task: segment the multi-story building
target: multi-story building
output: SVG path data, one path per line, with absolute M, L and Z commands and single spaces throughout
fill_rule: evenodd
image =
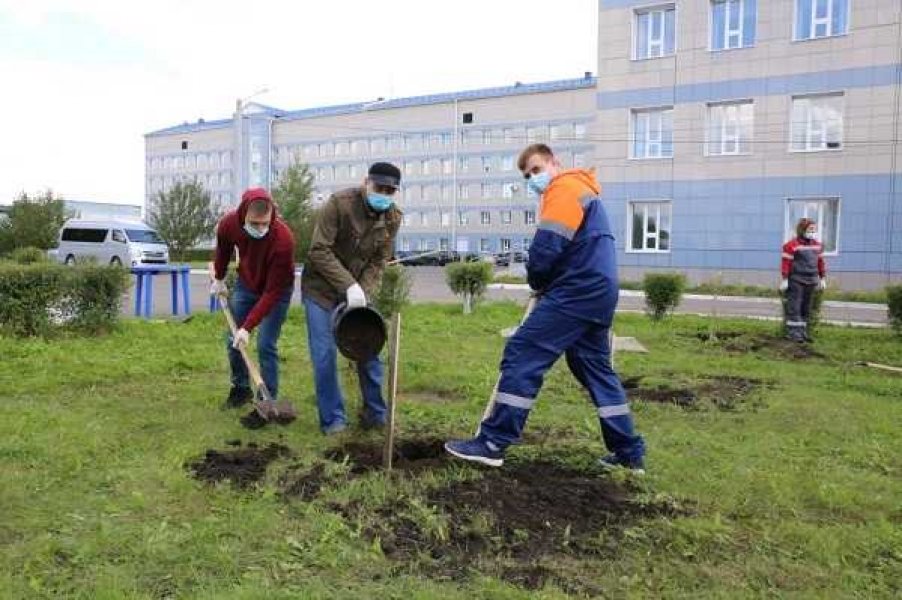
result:
M 700 281 L 722 274 L 724 279 L 776 284 L 782 243 L 791 236 L 795 222 L 804 215 L 818 222 L 832 279 L 849 288 L 877 287 L 902 276 L 902 206 L 900 88 L 902 81 L 902 3 L 896 0 L 600 0 L 597 112 L 591 131 L 604 198 L 618 229 L 623 277 L 634 278 L 649 269 L 677 269 Z
M 241 190 L 252 185 L 274 186 L 285 169 L 297 161 L 307 164 L 315 177 L 317 203 L 338 189 L 362 184 L 370 163 L 386 159 L 398 165 L 403 171 L 401 206 L 405 216 L 397 243 L 399 250 L 457 249 L 462 252 L 507 252 L 527 247 L 535 227 L 538 200 L 528 192 L 516 167 L 516 156 L 529 141 L 551 142 L 566 166 L 591 166 L 593 143 L 586 134 L 595 111 L 595 78 L 589 73 L 577 79 L 402 98 L 292 111 L 285 111 L 258 104 L 238 105 L 233 119 L 199 121 L 146 134 L 147 202 L 182 178 L 198 178 L 222 207 L 233 205 Z

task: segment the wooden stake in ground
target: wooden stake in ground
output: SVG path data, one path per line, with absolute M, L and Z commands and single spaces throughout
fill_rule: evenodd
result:
M 396 312 L 392 319 L 389 350 L 388 415 L 386 426 L 386 435 L 383 453 L 383 462 L 386 472 L 391 471 L 393 456 L 398 380 L 400 340 L 401 334 L 401 314 Z

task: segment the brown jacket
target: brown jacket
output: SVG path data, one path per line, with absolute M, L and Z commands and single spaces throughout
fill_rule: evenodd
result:
M 319 211 L 307 259 L 304 266 L 301 286 L 302 294 L 329 310 L 344 300 L 347 288 L 358 282 L 370 300 L 380 285 L 383 272 L 387 262 L 392 257 L 395 238 L 401 223 L 401 211 L 394 205 L 383 213 L 374 212 L 366 202 L 364 187 L 336 191 Z

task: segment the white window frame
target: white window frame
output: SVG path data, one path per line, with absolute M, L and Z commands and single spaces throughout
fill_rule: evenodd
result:
M 428 226 L 429 222 L 428 217 L 428 213 L 424 211 L 420 211 L 420 225 L 423 226 Z
M 491 240 L 488 238 L 480 238 L 479 251 L 482 253 L 486 253 L 491 252 Z
M 677 52 L 677 33 L 678 29 L 675 3 L 668 3 L 655 6 L 637 8 L 633 13 L 632 24 L 632 50 L 631 55 L 633 60 L 652 60 L 672 56 Z M 639 19 L 645 14 L 649 15 L 649 26 L 646 33 L 646 44 L 647 56 L 638 55 L 639 47 L 638 39 L 639 31 Z M 666 53 L 666 11 L 674 11 L 673 40 L 673 50 Z M 661 39 L 654 38 L 652 34 L 651 19 L 653 14 L 660 15 L 661 23 Z M 653 48 L 657 48 L 658 54 L 654 54 Z
M 625 249 L 625 253 L 648 254 L 667 254 L 672 251 L 673 235 L 673 204 L 671 199 L 646 199 L 641 200 L 627 200 L 626 223 L 627 227 Z M 634 207 L 642 206 L 646 209 L 643 213 L 643 225 L 642 248 L 633 248 L 633 233 Z M 669 210 L 668 227 L 668 249 L 660 249 L 661 217 L 661 208 L 666 206 Z M 647 230 L 649 213 L 647 209 L 652 206 L 657 207 L 656 217 L 657 231 L 651 236 Z M 648 237 L 652 237 L 656 240 L 655 248 L 647 248 Z
M 406 213 L 402 215 L 402 226 L 411 226 L 412 224 L 412 215 L 408 213 Z
M 405 252 L 410 251 L 410 239 L 405 237 L 401 239 L 400 250 Z
M 673 143 L 673 106 L 666 107 L 630 108 L 629 119 L 629 129 L 630 133 L 629 148 L 629 159 L 646 160 L 672 159 L 674 154 Z M 637 120 L 644 117 L 647 121 L 646 126 L 646 136 L 645 143 L 646 153 L 643 157 L 635 155 L 636 129 Z M 668 112 L 670 116 L 671 128 L 671 151 L 668 155 L 663 154 L 664 142 L 663 118 Z M 652 114 L 658 118 L 660 124 L 656 136 L 652 136 L 651 121 Z M 658 149 L 657 154 L 649 153 L 654 144 Z
M 442 227 L 450 227 L 450 213 L 444 211 L 440 212 L 440 223 Z
M 509 155 L 505 155 L 502 160 L 502 171 L 514 171 L 514 164 L 516 160 L 516 157 Z
M 801 216 L 812 219 L 817 224 L 818 238 L 824 246 L 824 256 L 837 256 L 840 250 L 841 215 L 842 199 L 839 195 L 828 196 L 793 196 L 785 198 L 784 209 L 784 241 L 796 237 L 795 227 L 796 223 L 790 220 L 790 207 L 793 202 L 803 202 L 807 204 L 822 204 L 835 203 L 836 221 L 833 237 L 835 241 L 835 247 L 831 250 L 827 250 L 827 246 L 824 242 L 823 232 L 830 229 L 825 228 L 823 216 L 824 212 L 822 208 L 818 208 L 817 212 L 814 216 L 808 212 L 807 208 Z
M 469 218 L 468 211 L 464 210 L 458 210 L 458 225 L 469 225 Z
M 528 209 L 523 211 L 524 221 L 524 225 L 536 225 L 536 211 Z
M 789 151 L 793 153 L 834 152 L 842 151 L 844 147 L 845 109 L 845 94 L 841 92 L 795 95 L 790 97 L 789 118 Z M 827 137 L 827 129 L 826 122 L 818 124 L 819 127 L 812 128 L 813 123 L 812 116 L 815 112 L 809 107 L 806 116 L 804 141 L 805 145 L 801 148 L 794 148 L 795 130 L 794 114 L 797 101 L 808 101 L 820 98 L 840 98 L 840 122 L 838 147 L 830 147 Z M 816 135 L 820 137 L 822 141 L 817 145 L 813 145 L 813 140 Z
M 754 102 L 748 99 L 709 103 L 706 106 L 705 137 L 705 156 L 735 156 L 752 154 L 752 142 L 754 131 Z M 719 109 L 723 109 L 724 114 L 720 123 L 720 148 L 715 148 L 715 142 L 711 140 L 714 112 Z M 743 120 L 741 112 L 745 106 L 750 107 L 751 113 L 748 125 L 749 130 L 743 136 Z M 736 108 L 735 122 L 731 123 L 727 116 L 726 109 Z M 730 151 L 725 147 L 730 143 L 735 143 L 735 150 Z M 735 126 L 735 134 L 730 132 L 730 125 Z
M 510 225 L 512 222 L 512 210 L 501 210 L 500 213 L 500 223 L 504 225 Z
M 796 42 L 802 42 L 841 36 L 848 35 L 851 25 L 851 20 L 852 14 L 851 5 L 853 0 L 845 0 L 845 21 L 846 27 L 845 31 L 836 34 L 832 33 L 834 19 L 836 14 L 833 8 L 835 0 L 826 0 L 827 4 L 827 17 L 819 19 L 816 15 L 816 0 L 793 0 L 792 40 Z M 811 20 L 807 25 L 808 37 L 797 37 L 800 16 L 799 5 L 800 1 L 814 3 L 811 12 Z M 816 29 L 818 25 L 825 25 L 825 34 L 820 36 L 815 35 Z
M 709 51 L 715 52 L 719 52 L 754 47 L 756 40 L 747 45 L 744 43 L 745 31 L 745 21 L 744 17 L 746 9 L 746 4 L 747 0 L 737 0 L 739 4 L 738 10 L 739 12 L 738 29 L 731 30 L 729 27 L 730 17 L 731 16 L 730 5 L 731 0 L 709 0 L 709 30 L 708 43 Z M 713 43 L 714 29 L 714 4 L 722 3 L 726 4 L 725 11 L 724 36 L 722 48 L 716 48 Z M 757 0 L 755 10 L 755 34 L 757 37 L 757 23 L 758 19 L 759 5 L 762 0 Z M 734 46 L 730 46 L 730 38 L 737 35 L 738 45 Z
M 480 225 L 491 225 L 491 211 L 480 211 Z

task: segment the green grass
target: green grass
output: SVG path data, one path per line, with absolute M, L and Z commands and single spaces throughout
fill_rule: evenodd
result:
M 314 502 L 286 501 L 278 497 L 275 478 L 284 460 L 259 488 L 241 492 L 226 485 L 204 486 L 187 475 L 184 464 L 231 439 L 284 444 L 308 464 L 334 443 L 318 433 L 302 313 L 293 308 L 282 336 L 283 396 L 295 401 L 301 416 L 292 426 L 248 432 L 219 407 L 228 385 L 220 319 L 215 315 L 199 315 L 187 324 L 129 321 L 108 337 L 51 341 L 0 339 L 0 598 L 482 598 L 563 597 L 555 586 L 532 593 L 487 576 L 451 582 L 402 573 L 385 576 L 391 564 L 362 532 L 364 521 L 345 520 L 330 507 L 353 500 L 375 511 L 386 498 L 406 497 L 419 520 L 441 532 L 442 519 L 419 500 L 427 487 L 477 473 L 466 467 L 429 472 L 398 482 L 374 474 L 330 487 Z M 691 515 L 643 521 L 626 531 L 616 554 L 582 564 L 581 571 L 611 597 L 692 598 L 834 597 L 891 598 L 902 595 L 902 377 L 852 365 L 860 360 L 902 365 L 902 345 L 890 332 L 823 327 L 815 347 L 829 358 L 795 361 L 767 355 L 735 355 L 692 337 L 710 327 L 704 319 L 680 316 L 655 325 L 639 315 L 618 316 L 617 334 L 636 336 L 651 353 L 617 355 L 617 368 L 625 376 L 644 375 L 650 383 L 690 383 L 715 374 L 760 379 L 768 384 L 735 410 L 687 410 L 668 405 L 634 402 L 637 424 L 647 441 L 649 473 L 641 484 L 644 494 L 675 499 L 694 508 Z M 493 384 L 503 342 L 497 331 L 517 322 L 522 309 L 511 303 L 481 304 L 469 318 L 455 306 L 417 305 L 405 310 L 399 412 L 400 433 L 416 431 L 442 436 L 471 433 Z M 595 456 L 602 452 L 592 412 L 564 366 L 552 370 L 527 430 L 559 429 L 568 433 L 541 446 L 515 446 L 510 455 Z M 718 320 L 718 331 L 775 332 L 772 323 Z M 442 403 L 415 400 L 425 395 L 443 395 Z

